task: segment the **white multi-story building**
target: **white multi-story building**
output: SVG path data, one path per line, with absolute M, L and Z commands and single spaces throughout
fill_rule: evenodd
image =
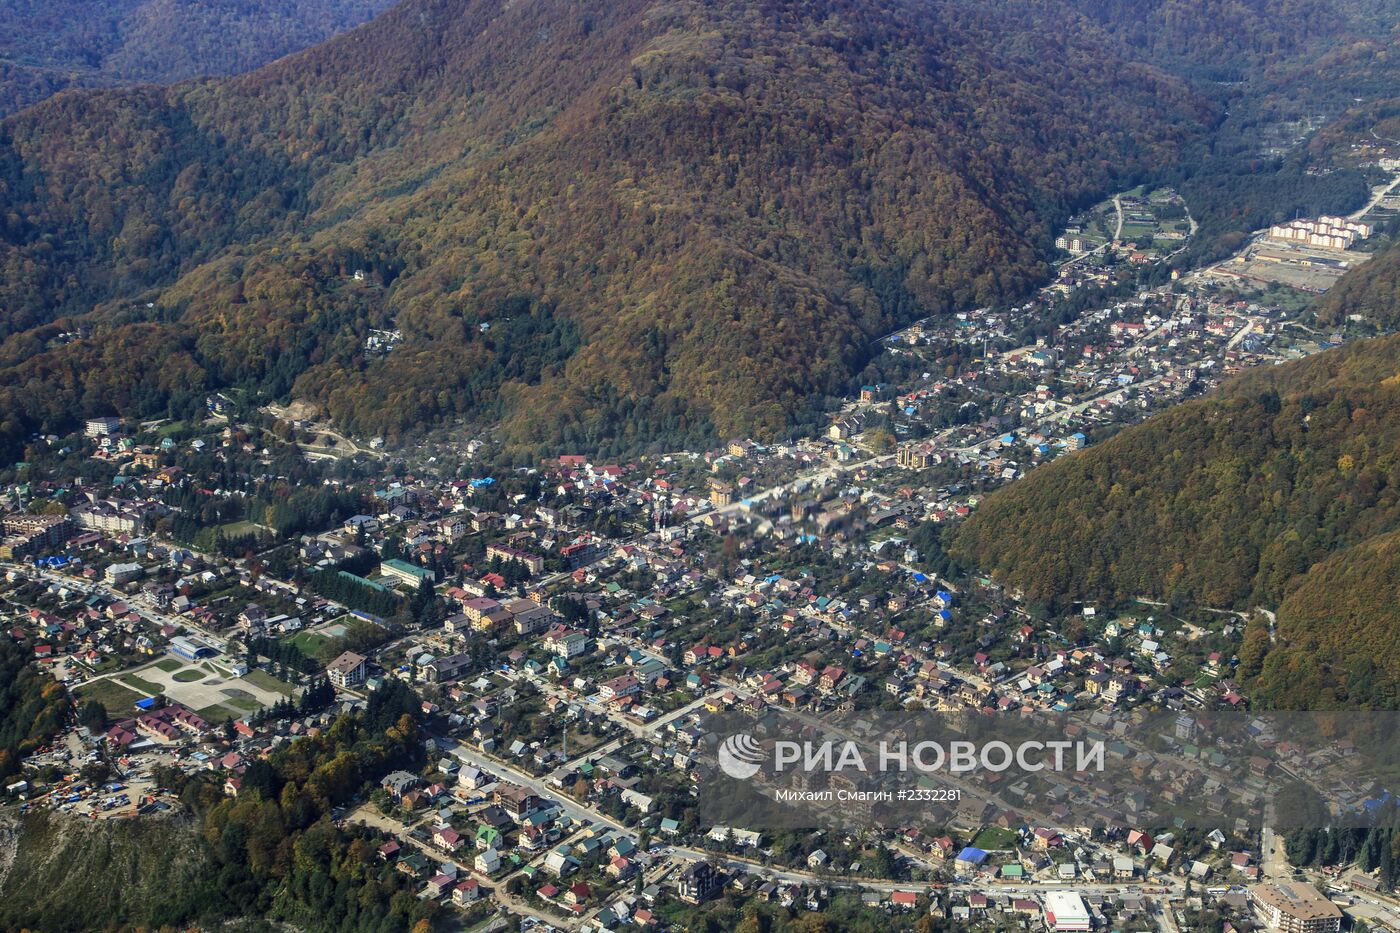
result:
M 138 503 L 121 500 L 98 500 L 71 510 L 70 516 L 74 523 L 84 530 L 95 531 L 111 534 L 134 534 L 144 529 L 149 517 L 155 513 L 155 507 L 148 503 Z
M 1256 910 L 1271 927 L 1289 933 L 1337 933 L 1341 927 L 1342 914 L 1339 908 L 1319 893 L 1316 889 L 1305 882 L 1258 884 L 1250 889 L 1250 899 Z
M 345 688 L 363 683 L 366 675 L 366 658 L 356 653 L 347 651 L 327 665 L 327 676 L 331 683 L 338 688 Z
M 1268 233 L 1269 238 L 1279 240 L 1328 248 L 1349 249 L 1358 242 L 1371 236 L 1374 231 L 1372 225 L 1334 216 L 1325 216 L 1314 220 L 1299 220 L 1271 226 Z
M 89 419 L 86 423 L 85 430 L 86 437 L 96 438 L 113 435 L 120 430 L 120 420 L 113 416 L 102 417 Z

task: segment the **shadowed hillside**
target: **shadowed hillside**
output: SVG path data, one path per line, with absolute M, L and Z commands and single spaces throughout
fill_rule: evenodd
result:
M 0 6 L 0 116 L 8 115 L 66 88 L 145 82 L 167 83 L 195 76 L 242 73 L 366 21 L 389 6 L 392 0 L 60 0 L 11 0 Z

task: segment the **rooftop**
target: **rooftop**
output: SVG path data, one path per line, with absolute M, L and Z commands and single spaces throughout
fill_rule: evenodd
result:
M 1341 910 L 1310 885 L 1301 883 L 1260 884 L 1251 889 L 1251 896 L 1258 902 L 1283 912 L 1300 921 L 1320 920 L 1341 917 Z

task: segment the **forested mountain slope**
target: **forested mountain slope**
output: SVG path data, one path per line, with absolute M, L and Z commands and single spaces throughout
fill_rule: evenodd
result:
M 1394 0 L 1132 0 L 1074 0 L 1076 7 L 1140 55 L 1173 70 L 1208 81 L 1227 83 L 1250 83 L 1296 77 L 1299 71 L 1324 59 L 1333 67 L 1355 55 L 1358 46 L 1385 45 L 1394 29 L 1397 6 Z
M 1393 329 L 1400 325 L 1400 247 L 1392 247 L 1345 275 L 1318 303 L 1317 312 L 1320 319 L 1332 324 L 1340 323 L 1349 317 L 1358 316 L 1386 329 Z
M 65 88 L 141 82 L 167 83 L 196 76 L 240 73 L 316 43 L 367 20 L 388 7 L 393 0 L 95 0 L 10 0 L 0 5 L 0 116 L 7 115 Z
M 1061 7 L 1027 2 L 780 0 L 707 4 L 630 0 L 585 9 L 562 0 L 407 0 L 365 27 L 243 77 L 168 87 L 60 96 L 0 125 L 0 430 L 9 441 L 102 408 L 134 413 L 190 405 L 205 387 L 232 386 L 317 400 L 351 431 L 392 435 L 448 417 L 501 418 L 515 440 L 601 444 L 778 432 L 824 393 L 841 392 L 874 338 L 905 319 L 1016 297 L 1044 277 L 1053 221 L 1073 206 L 1173 159 L 1216 115 L 1180 81 L 1118 55 L 1116 41 Z M 366 329 L 394 322 L 406 339 L 387 359 L 362 352 Z
M 846 0 L 625 0 L 589 8 L 561 0 L 405 0 L 370 24 L 245 76 L 177 85 L 63 94 L 0 124 L 0 445 L 12 459 L 33 430 L 63 430 L 84 414 L 187 414 L 216 386 L 314 402 L 353 433 L 394 437 L 451 419 L 496 424 L 522 454 L 543 444 L 600 450 L 707 443 L 736 433 L 772 436 L 815 417 L 826 396 L 845 392 L 878 336 L 913 318 L 1013 300 L 1044 280 L 1055 222 L 1118 185 L 1178 173 L 1202 225 L 1202 251 L 1226 250 L 1242 228 L 1282 211 L 1336 209 L 1366 193 L 1357 172 L 1310 176 L 1296 163 L 1261 172 L 1245 150 L 1210 156 L 1225 104 L 1244 114 L 1239 95 L 1311 87 L 1307 75 L 1326 75 L 1329 94 L 1383 71 L 1393 3 L 1340 6 L 1326 28 L 1311 28 L 1309 0 L 1288 0 L 1299 16 L 1270 17 L 1255 0 L 1152 4 L 1162 34 L 1145 43 L 1127 4 L 1112 0 L 893 0 L 880 6 Z M 1229 53 L 1271 78 L 1206 97 L 1149 61 L 1187 75 Z M 405 338 L 387 357 L 365 352 L 368 329 L 394 326 Z M 1209 30 L 1227 20 L 1243 31 L 1227 49 Z
M 1263 676 L 1257 689 L 1264 700 L 1294 706 L 1394 702 L 1400 698 L 1400 603 L 1395 600 L 1396 541 L 1400 533 L 1400 335 L 1359 342 L 1288 364 L 1248 371 L 1206 398 L 1183 404 L 1086 451 L 1061 459 L 990 495 L 956 535 L 951 550 L 958 559 L 988 570 L 1036 602 L 1063 604 L 1076 600 L 1149 596 L 1220 607 L 1278 606 L 1278 643 L 1255 637 L 1244 673 Z
M 1400 707 L 1400 610 L 1396 610 L 1400 589 L 1400 531 L 1390 531 L 1340 551 L 1315 566 L 1291 588 L 1278 610 L 1277 642 L 1271 645 L 1257 633 L 1248 652 L 1241 655 L 1244 671 L 1260 697 L 1276 706 L 1319 708 L 1353 706 L 1394 710 Z
M 1355 343 L 1293 363 L 1250 370 L 1207 397 L 1180 405 L 1103 443 L 1029 473 L 1025 479 L 989 496 L 956 536 L 957 555 L 995 571 L 1036 601 L 1174 594 L 1217 607 L 1279 602 L 1296 576 L 1339 549 L 1400 525 L 1400 336 Z

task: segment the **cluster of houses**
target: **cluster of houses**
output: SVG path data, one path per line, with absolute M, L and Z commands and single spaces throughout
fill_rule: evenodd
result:
M 596 905 L 586 875 L 594 871 L 615 883 L 631 879 L 639 869 L 638 854 L 631 836 L 611 829 L 585 824 L 565 814 L 557 804 L 527 788 L 497 780 L 474 766 L 461 766 L 455 787 L 429 786 L 418 776 L 404 771 L 389 773 L 380 785 L 403 808 L 428 808 L 432 817 L 425 827 L 422 846 L 404 847 L 393 841 L 380 848 L 380 857 L 394 862 L 399 870 L 425 881 L 429 897 L 450 896 L 456 903 L 475 901 L 484 889 L 481 884 L 521 870 L 538 897 L 568 911 L 580 914 Z M 467 817 L 452 806 L 465 800 L 476 806 Z M 450 861 L 435 865 L 427 850 Z M 448 872 L 446 864 L 459 870 Z
M 1041 337 L 1033 344 L 988 352 L 961 371 L 911 387 L 892 401 L 889 412 L 911 425 L 946 416 L 947 398 L 960 399 L 981 417 L 898 445 L 896 464 L 914 471 L 947 465 L 990 486 L 1018 478 L 1025 468 L 1082 448 L 1099 425 L 1137 420 L 1175 401 L 1203 382 L 1208 384 L 1270 355 L 1269 341 L 1280 332 L 1280 315 L 1275 309 L 1184 294 L 1169 301 L 1149 292 L 1082 316 L 1056 333 L 1053 342 Z M 995 315 L 976 315 L 974 320 L 917 325 L 909 331 L 914 341 L 990 347 L 1007 339 L 1008 323 Z M 984 410 L 981 399 L 997 397 L 999 411 Z M 1030 380 L 1035 387 L 1013 395 L 1011 386 Z M 926 517 L 956 518 L 955 514 Z
M 920 525 L 965 519 L 989 488 L 1016 478 L 1032 465 L 1085 447 L 1100 427 L 1134 420 L 1275 351 L 1282 319 L 1272 309 L 1200 295 L 1148 292 L 1083 313 L 1046 336 L 1026 336 L 1055 293 L 1113 280 L 1114 270 L 1094 257 L 1066 266 L 1049 292 L 1025 306 L 918 323 L 889 339 L 890 351 L 932 359 L 956 349 L 958 365 L 935 365 L 911 386 L 868 385 L 818 438 L 766 445 L 738 438 L 715 450 L 610 464 L 566 454 L 536 465 L 527 496 L 518 482 L 388 472 L 361 486 L 356 513 L 286 543 L 302 571 L 337 571 L 372 589 L 415 594 L 429 584 L 447 609 L 441 626 L 396 628 L 392 648 L 341 652 L 325 668 L 344 705 L 389 676 L 423 687 L 424 713 L 441 717 L 453 735 L 592 804 L 619 805 L 676 835 L 677 821 L 659 818 L 656 784 L 688 792 L 703 776 L 701 715 L 722 710 L 915 708 L 1013 713 L 1080 710 L 1089 729 L 1114 739 L 1144 701 L 1187 713 L 1245 706 L 1227 650 L 1198 661 L 1187 634 L 1136 618 L 1100 620 L 1090 607 L 1052 625 L 1034 621 L 989 580 L 953 584 L 921 569 Z M 10 492 L 14 511 L 0 518 L 0 558 L 75 563 L 75 579 L 105 584 L 162 610 L 156 623 L 117 598 L 81 598 L 61 615 L 34 610 L 12 623 L 11 636 L 34 643 L 39 662 L 76 681 L 112 657 L 200 651 L 191 631 L 220 631 L 234 651 L 261 638 L 288 641 L 345 610 L 264 566 L 162 546 L 153 534 L 181 493 L 215 495 L 187 472 L 200 453 L 260 455 L 232 423 L 192 442 L 134 443 L 117 418 L 92 418 L 84 431 L 97 459 L 122 465 L 108 487 L 76 490 L 38 480 Z M 629 880 L 645 865 L 627 835 L 578 820 L 528 788 L 497 782 L 479 768 L 446 758 L 433 778 L 395 771 L 380 786 L 397 808 L 427 816 L 425 838 L 386 844 L 379 855 L 422 881 L 425 895 L 470 906 L 503 876 L 528 868 L 531 895 L 575 916 L 603 908 L 617 921 L 653 924 L 654 888 L 601 905 L 597 883 Z M 1100 923 L 1100 903 L 999 898 L 994 886 L 1036 879 L 1122 881 L 1165 870 L 1196 878 L 1252 878 L 1258 867 L 1225 833 L 1211 838 L 1213 857 L 1187 856 L 1174 839 L 1119 826 L 1093 843 L 1057 827 L 1102 789 L 1071 776 L 999 788 L 999 806 L 968 799 L 956 814 L 960 826 L 996 826 L 1014 835 L 1011 855 L 900 829 L 898 843 L 990 888 L 936 905 L 955 921 L 1008 912 L 1059 930 Z M 325 726 L 316 716 L 252 727 L 239 721 L 231 747 L 213 756 L 214 728 L 178 703 L 124 714 L 105 736 L 116 748 L 196 748 L 195 766 L 223 769 L 226 793 L 238 795 L 247 763 L 285 740 Z M 1179 764 L 1218 755 L 1183 724 L 1168 756 L 1121 750 L 1136 775 L 1227 815 L 1262 775 L 1238 773 L 1237 788 L 1192 776 Z M 680 900 L 703 904 L 729 885 L 786 905 L 820 903 L 820 889 L 733 874 L 693 861 L 673 881 Z M 560 731 L 534 740 L 502 726 L 523 681 Z M 579 722 L 625 738 L 597 757 L 569 756 L 567 727 Z M 757 848 L 759 836 L 740 827 L 708 827 L 697 841 Z M 898 437 L 884 464 L 862 464 L 876 427 Z M 1127 808 L 1136 825 L 1154 825 L 1146 802 L 1129 794 Z M 46 496 L 67 504 L 66 514 L 25 507 Z M 208 410 L 224 417 L 236 406 L 218 395 Z M 912 907 L 917 895 L 896 891 L 889 905 Z M 819 850 L 806 856 L 811 870 L 827 867 Z M 921 486 L 910 474 L 926 470 L 940 477 Z M 1084 633 L 1070 642 L 1060 623 L 1073 623 Z M 239 583 L 235 597 L 207 597 Z

